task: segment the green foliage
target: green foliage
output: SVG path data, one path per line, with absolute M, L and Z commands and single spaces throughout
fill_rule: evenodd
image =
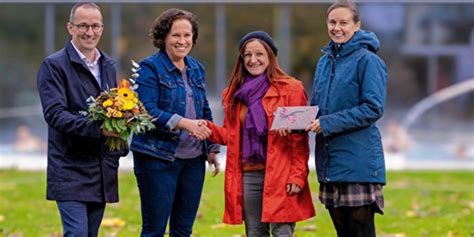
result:
M 198 59 L 206 67 L 206 80 L 208 96 L 221 96 L 221 91 L 216 90 L 217 80 L 222 81 L 227 85 L 229 75 L 235 62 L 238 58 L 238 41 L 245 34 L 254 30 L 264 30 L 269 32 L 278 43 L 276 28 L 278 4 L 225 4 L 226 28 L 226 78 L 216 78 L 215 71 L 216 53 L 215 19 L 216 15 L 215 4 L 172 4 L 144 3 L 140 4 L 124 3 L 121 7 L 121 34 L 118 40 L 118 66 L 119 78 L 123 78 L 129 70 L 129 61 L 133 58 L 140 60 L 157 51 L 152 45 L 147 36 L 155 18 L 167 8 L 176 7 L 191 11 L 198 17 L 199 27 L 199 36 L 198 41 L 190 54 Z M 39 104 L 39 99 L 36 92 L 36 75 L 40 64 L 49 52 L 45 52 L 45 16 L 47 3 L 35 4 L 2 4 L 0 10 L 0 22 L 6 22 L 0 29 L 0 46 L 3 56 L 0 60 L 0 69 L 5 76 L 1 78 L 0 83 L 1 94 L 7 99 L 0 101 L 0 107 L 7 107 Z M 303 81 L 306 87 L 310 88 L 313 73 L 316 61 L 320 54 L 320 48 L 327 42 L 327 35 L 324 22 L 325 10 L 326 6 L 321 4 L 291 4 L 290 8 L 291 40 L 291 69 L 287 72 Z M 66 28 L 72 3 L 54 3 L 54 10 L 54 51 L 64 47 L 65 43 L 70 37 Z M 105 53 L 112 54 L 111 43 L 112 32 L 111 15 L 112 3 L 101 3 L 105 27 L 99 46 Z
M 474 232 L 474 174 L 469 171 L 409 171 L 405 172 L 388 172 L 388 184 L 384 190 L 386 206 L 384 215 L 376 215 L 377 236 L 430 236 L 473 236 Z M 0 236 L 8 236 L 14 233 L 21 233 L 25 236 L 47 236 L 53 233 L 61 233 L 61 226 L 56 204 L 45 200 L 45 188 L 46 178 L 44 172 L 31 172 L 11 170 L 0 170 L 0 177 Z M 242 224 L 234 226 L 221 224 L 224 205 L 223 187 L 223 173 L 215 177 L 211 177 L 209 172 L 206 177 L 202 198 L 194 229 L 193 236 L 242 236 L 245 232 Z M 141 228 L 140 205 L 138 190 L 133 172 L 119 172 L 120 202 L 116 204 L 107 204 L 104 223 L 116 217 L 122 221 L 122 225 L 112 226 L 105 226 L 101 228 L 101 236 L 133 236 L 138 236 Z M 317 209 L 317 217 L 306 221 L 297 223 L 296 236 L 335 236 L 332 224 L 326 209 L 319 203 L 317 195 L 318 189 L 314 171 L 311 171 L 310 184 L 315 205 Z
M 128 145 L 128 139 L 132 132 L 139 134 L 154 129 L 153 118 L 147 113 L 146 109 L 141 101 L 139 101 L 137 92 L 133 91 L 139 86 L 135 82 L 139 76 L 138 72 L 140 68 L 139 64 L 132 60 L 132 74 L 129 79 L 122 79 L 119 84 L 119 87 L 111 89 L 101 92 L 97 98 L 91 97 L 87 99 L 88 105 L 88 112 L 82 111 L 80 113 L 88 117 L 90 121 L 102 121 L 101 128 L 107 131 L 116 133 L 119 137 L 107 137 L 106 144 L 111 150 L 120 150 L 127 149 Z

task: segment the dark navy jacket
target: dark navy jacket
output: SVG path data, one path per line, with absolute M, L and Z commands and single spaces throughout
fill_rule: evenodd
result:
M 323 50 L 324 54 L 320 59 L 315 73 L 311 99 L 311 104 L 319 106 L 320 110 L 318 114 L 322 133 L 316 136 L 316 165 L 319 182 L 342 182 L 385 183 L 385 171 L 384 156 L 379 129 L 376 126 L 376 122 L 383 114 L 386 95 L 387 71 L 385 64 L 380 57 L 375 54 L 379 48 L 379 41 L 374 33 L 359 30 L 349 41 L 343 44 L 339 48 L 331 41 Z
M 164 50 L 160 50 L 156 53 L 146 58 L 139 63 L 141 67 L 137 81 L 139 86 L 137 90 L 140 99 L 143 103 L 148 112 L 155 120 L 156 129 L 139 135 L 133 135 L 130 150 L 144 153 L 157 158 L 172 161 L 176 158 L 174 155 L 179 142 L 180 129 L 171 129 L 167 124 L 171 117 L 175 113 L 184 117 L 186 106 L 186 94 L 185 85 L 180 71 L 172 62 Z M 187 74 L 191 88 L 193 92 L 193 100 L 196 113 L 197 119 L 204 119 L 212 121 L 212 114 L 206 96 L 204 66 L 190 56 L 186 56 L 184 59 L 187 66 Z M 205 141 L 203 147 L 203 154 L 207 154 L 212 145 Z
M 75 50 L 70 40 L 63 49 L 47 57 L 41 65 L 37 77 L 37 85 L 43 109 L 44 117 L 48 125 L 48 155 L 47 178 L 47 200 L 69 200 L 93 202 L 118 202 L 118 188 L 117 171 L 119 163 L 119 157 L 126 154 L 126 151 L 110 152 L 105 145 L 105 137 L 101 135 L 100 122 L 89 122 L 86 116 L 80 114 L 80 111 L 87 111 L 88 107 L 86 100 L 90 97 L 97 97 L 101 90 L 93 75 L 88 69 Z M 113 60 L 101 51 L 99 62 L 101 75 L 101 84 L 102 89 L 116 87 L 116 72 Z

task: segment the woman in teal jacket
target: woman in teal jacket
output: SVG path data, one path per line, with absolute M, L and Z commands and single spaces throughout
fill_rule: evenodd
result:
M 386 67 L 382 59 L 376 53 L 379 47 L 379 41 L 374 33 L 361 30 L 359 16 L 356 6 L 349 2 L 339 2 L 330 6 L 327 12 L 328 33 L 331 39 L 328 45 L 322 50 L 324 54 L 320 59 L 315 73 L 311 99 L 311 105 L 318 105 L 320 109 L 318 116 L 307 129 L 316 132 L 316 163 L 318 179 L 320 186 L 319 198 L 329 211 L 338 236 L 375 236 L 374 212 L 383 213 L 383 201 L 382 186 L 386 183 L 384 157 L 380 133 L 375 123 L 382 117 L 385 101 L 387 76 Z

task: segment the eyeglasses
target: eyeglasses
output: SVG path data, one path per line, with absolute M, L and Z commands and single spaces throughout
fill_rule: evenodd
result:
M 261 52 L 257 52 L 256 54 L 246 53 L 242 54 L 241 57 L 245 60 L 243 61 L 247 61 L 251 60 L 252 57 L 254 57 L 258 60 L 260 60 L 264 59 L 267 55 L 265 53 Z
M 93 32 L 98 33 L 102 30 L 103 30 L 104 25 L 102 24 L 95 24 L 89 25 L 84 23 L 78 24 L 70 23 L 74 26 L 78 28 L 79 32 L 84 33 L 86 32 L 91 28 Z

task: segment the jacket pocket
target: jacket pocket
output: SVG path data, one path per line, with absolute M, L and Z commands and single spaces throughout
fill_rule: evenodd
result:
M 381 136 L 379 131 L 376 127 L 372 127 L 371 132 L 371 143 L 370 141 L 372 153 L 371 154 L 370 164 L 373 171 L 372 175 L 377 177 L 377 173 L 382 169 L 384 169 L 384 158 L 383 160 L 384 155 L 383 150 L 383 146 L 381 140 Z
M 175 80 L 168 75 L 160 75 L 159 86 L 159 96 L 158 107 L 161 109 L 168 111 L 172 111 L 173 106 L 173 102 L 176 101 L 177 93 L 177 85 L 176 80 Z
M 206 93 L 205 89 L 206 89 L 205 85 L 204 80 L 203 78 L 198 78 L 191 84 L 193 84 L 192 88 L 193 92 L 193 97 L 196 108 L 196 114 L 198 118 L 202 118 L 203 115 L 202 112 L 204 109 L 205 102 L 206 98 Z
M 92 157 L 98 158 L 100 155 L 101 147 L 101 143 L 100 139 L 96 139 L 77 136 L 70 136 L 66 138 L 67 142 L 66 154 L 68 157 L 82 159 L 87 157 L 90 158 L 94 158 Z

